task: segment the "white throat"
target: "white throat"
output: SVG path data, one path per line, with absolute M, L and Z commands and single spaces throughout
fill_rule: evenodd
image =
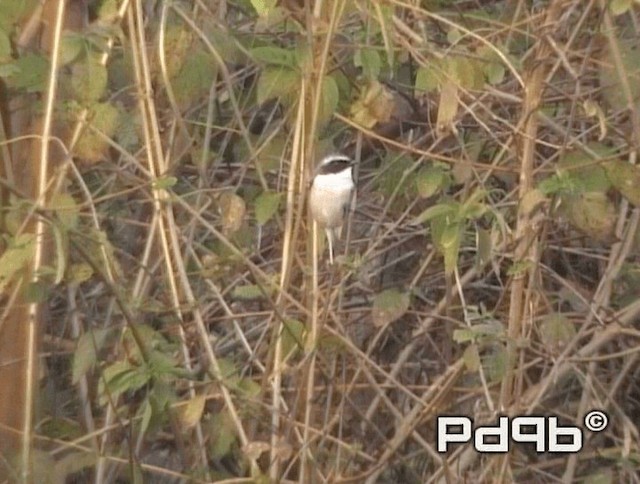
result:
M 352 167 L 349 167 L 337 173 L 321 174 L 316 175 L 313 182 L 314 186 L 320 189 L 347 190 L 351 190 L 354 186 L 352 175 Z

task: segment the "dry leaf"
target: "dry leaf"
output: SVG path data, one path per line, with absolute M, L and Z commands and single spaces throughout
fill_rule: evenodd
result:
M 254 441 L 246 444 L 243 448 L 243 452 L 248 459 L 254 461 L 260 457 L 262 453 L 268 451 L 270 447 L 269 443 L 265 442 L 258 441 Z
M 452 82 L 443 84 L 440 95 L 440 99 L 437 118 L 437 130 L 439 134 L 443 134 L 447 132 L 456 132 L 456 130 L 453 122 L 456 116 L 458 109 L 458 88 L 456 84 Z
M 223 233 L 226 235 L 230 235 L 238 231 L 242 226 L 246 211 L 246 205 L 243 199 L 234 193 L 230 192 L 225 192 L 220 195 L 218 202 L 222 218 Z

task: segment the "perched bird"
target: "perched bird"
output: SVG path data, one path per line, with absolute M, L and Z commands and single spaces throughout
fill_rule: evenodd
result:
M 350 204 L 355 185 L 353 177 L 353 162 L 349 157 L 339 154 L 332 154 L 324 158 L 317 169 L 310 189 L 309 200 L 311 215 L 320 227 L 324 228 L 329 243 L 330 263 L 333 264 L 333 245 L 335 240 L 340 237 L 342 226 Z

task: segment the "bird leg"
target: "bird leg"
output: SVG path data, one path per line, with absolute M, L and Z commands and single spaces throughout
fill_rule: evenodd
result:
M 334 262 L 333 243 L 333 239 L 334 233 L 332 228 L 325 228 L 325 232 L 328 240 L 330 256 L 330 263 L 332 266 Z

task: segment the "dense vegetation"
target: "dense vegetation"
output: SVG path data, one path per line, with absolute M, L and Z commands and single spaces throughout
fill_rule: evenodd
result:
M 636 482 L 639 454 L 640 170 L 636 165 L 640 139 L 640 2 L 632 0 L 383 1 L 168 0 L 18 1 L 0 0 L 0 369 L 0 476 L 11 482 L 462 482 Z M 546 415 L 583 429 L 583 450 L 573 454 L 538 453 L 531 444 L 511 444 L 509 453 L 483 454 L 462 443 L 441 454 L 436 451 L 436 416 L 469 415 L 476 425 L 495 425 L 501 415 Z M 305 200 L 316 162 L 332 151 L 345 153 L 356 161 L 357 194 L 340 240 L 336 264 L 329 266 L 324 236 L 311 225 Z M 602 433 L 585 430 L 584 417 L 592 409 L 605 410 L 610 422 Z

